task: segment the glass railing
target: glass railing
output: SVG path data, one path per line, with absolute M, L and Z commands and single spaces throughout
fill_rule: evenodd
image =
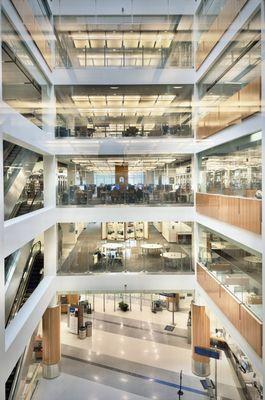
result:
M 86 207 L 106 205 L 107 206 L 116 205 L 132 205 L 163 206 L 170 205 L 189 206 L 193 205 L 193 191 L 180 188 L 176 190 L 172 190 L 172 185 L 164 185 L 160 186 L 151 185 L 147 186 L 143 185 L 130 185 L 123 189 L 118 185 L 112 184 L 114 185 L 86 185 L 85 189 L 83 184 L 80 188 L 80 186 L 73 186 L 63 191 L 57 192 L 57 206 L 88 206 Z
M 77 243 L 65 260 L 60 260 L 59 265 L 58 274 L 63 275 L 97 273 L 134 272 L 138 273 L 189 274 L 193 274 L 192 249 L 191 244 L 184 244 L 168 243 L 151 243 L 145 240 L 132 240 L 130 239 L 125 242 L 112 242 L 104 240 L 98 241 L 95 249 L 89 249 L 89 245 L 84 248 L 82 241 Z
M 262 262 L 260 257 L 253 255 L 243 255 L 247 253 L 236 247 L 231 245 L 230 254 L 222 252 L 222 249 L 208 250 L 200 247 L 199 260 L 211 273 L 223 285 L 258 318 L 262 321 L 262 303 L 261 262 Z M 235 255 L 236 251 L 236 258 L 232 258 L 231 254 Z
M 68 49 L 57 46 L 56 67 L 59 68 L 80 68 L 103 67 L 110 67 L 147 68 L 166 68 L 170 67 L 185 68 L 193 68 L 192 53 L 192 44 L 189 42 L 174 43 L 171 47 L 167 48 L 160 47 L 156 48 L 147 48 L 143 46 L 138 48 L 129 48 L 125 47 L 111 48 L 106 47 L 98 48 L 88 48 L 90 47 L 76 48 L 73 47 Z
M 118 138 L 134 139 L 149 138 L 161 138 L 166 139 L 171 137 L 176 138 L 188 138 L 193 137 L 193 132 L 191 124 L 181 124 L 172 126 L 160 125 L 154 128 L 154 124 L 151 124 L 151 129 L 148 125 L 140 127 L 131 127 L 128 125 L 123 125 L 122 123 L 114 124 L 107 121 L 101 126 L 96 126 L 93 128 L 89 128 L 86 126 L 75 126 L 73 129 L 66 125 L 59 125 L 55 127 L 55 134 L 56 138 L 72 137 L 80 139 L 85 138 L 93 139 Z
M 260 131 L 217 147 L 205 151 L 198 154 L 199 174 L 199 192 L 213 194 L 219 194 L 229 196 L 236 196 L 261 199 L 262 195 L 262 159 L 261 136 Z

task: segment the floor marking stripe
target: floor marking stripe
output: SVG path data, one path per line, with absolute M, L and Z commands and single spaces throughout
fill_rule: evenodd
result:
M 124 327 L 129 328 L 141 330 L 150 332 L 150 329 L 136 326 L 128 324 L 121 322 L 111 321 L 103 319 L 95 318 L 95 317 L 90 319 L 93 321 L 94 320 L 111 324 L 118 325 L 120 326 L 121 324 L 122 323 Z M 152 331 L 158 334 L 169 336 L 183 338 L 183 339 L 187 339 L 187 336 L 184 336 L 172 333 L 165 332 L 154 329 L 152 329 Z
M 162 380 L 157 378 L 153 378 L 140 374 L 119 369 L 120 368 L 113 367 L 106 365 L 87 360 L 81 359 L 77 357 L 62 354 L 63 357 L 66 358 L 95 366 L 113 371 L 119 373 L 127 374 L 127 375 L 142 379 L 146 381 L 153 382 L 163 385 L 176 388 L 177 389 L 181 388 L 180 387 L 179 385 L 172 382 Z M 206 396 L 206 392 L 204 392 L 198 389 L 193 388 L 186 386 L 182 386 L 182 389 L 199 395 Z

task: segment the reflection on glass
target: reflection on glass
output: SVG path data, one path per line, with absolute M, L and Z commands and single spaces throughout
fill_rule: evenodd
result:
M 27 149 L 21 147 L 10 142 L 4 141 L 3 146 L 3 150 L 4 166 L 3 170 L 4 186 L 4 211 L 6 220 L 23 215 L 43 207 L 43 157 L 40 155 Z
M 96 16 L 85 16 L 76 18 L 64 16 L 55 17 L 55 27 L 58 39 L 56 63 L 57 67 L 79 68 L 98 67 L 136 67 L 166 68 L 171 67 L 192 68 L 192 18 L 188 16 L 162 16 L 133 16 L 133 20 L 125 16 Z
M 170 155 L 144 156 L 137 156 L 117 157 L 112 156 L 99 158 L 82 156 L 70 158 L 64 157 L 59 157 L 58 168 L 57 202 L 59 206 L 69 205 L 90 206 L 123 204 L 156 205 L 177 204 L 184 205 L 193 203 L 193 199 L 191 161 L 191 156 L 187 155 Z
M 46 79 L 41 72 L 32 56 L 30 54 L 23 41 L 2 12 L 2 67 L 3 89 L 3 100 L 22 115 L 41 128 L 49 125 L 49 116 L 47 104 L 50 96 L 50 88 Z
M 200 226 L 199 229 L 199 260 L 238 300 L 246 305 L 258 318 L 262 320 L 262 258 L 261 254 L 245 247 L 215 232 Z
M 205 193 L 210 193 L 257 198 L 261 198 L 262 180 L 262 164 L 261 131 L 241 138 L 203 152 L 199 153 L 199 191 Z
M 78 223 L 80 224 L 68 223 L 58 225 L 59 244 L 59 274 L 75 274 L 117 272 L 176 273 L 180 274 L 193 273 L 192 256 L 192 242 L 193 224 L 180 222 L 146 222 L 139 221 L 135 222 Z
M 154 137 L 192 137 L 192 131 L 191 123 L 192 115 L 191 99 L 193 89 L 192 85 L 175 86 L 171 85 L 141 85 L 137 86 L 56 86 L 57 108 L 57 118 L 56 137 L 62 137 L 69 136 L 81 138 L 91 138 L 95 139 L 121 137 L 129 138 Z
M 261 44 L 260 40 L 261 30 L 261 20 L 259 12 L 247 23 L 206 75 L 199 84 L 200 106 L 200 115 L 204 115 L 210 112 L 215 112 L 219 111 L 218 106 L 222 104 L 225 105 L 225 100 L 234 99 L 232 96 L 239 92 L 249 84 L 253 82 L 261 76 Z M 234 116 L 235 122 L 239 117 L 244 117 L 244 114 L 250 114 L 249 108 L 258 106 L 251 103 L 251 96 L 254 93 L 250 93 L 247 99 L 242 99 L 241 102 L 235 100 L 232 104 L 226 103 L 226 108 L 221 110 L 223 114 L 222 120 L 228 119 Z M 218 1 L 213 3 L 216 5 L 223 3 Z M 209 21 L 207 16 L 206 21 Z

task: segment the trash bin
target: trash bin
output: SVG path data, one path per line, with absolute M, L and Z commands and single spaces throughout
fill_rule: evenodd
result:
M 86 337 L 86 328 L 85 326 L 81 326 L 79 330 L 79 338 L 81 339 L 85 339 Z
M 91 321 L 87 321 L 85 324 L 86 331 L 86 335 L 87 337 L 91 337 L 92 335 L 92 323 Z

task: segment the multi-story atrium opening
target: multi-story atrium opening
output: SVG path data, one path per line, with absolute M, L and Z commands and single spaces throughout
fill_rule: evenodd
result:
M 265 376 L 264 321 L 265 205 L 262 192 L 265 184 L 265 67 L 265 4 L 263 0 L 74 0 L 0 0 L 0 79 L 1 203 L 0 242 L 0 400 L 173 400 L 177 399 L 262 400 Z

